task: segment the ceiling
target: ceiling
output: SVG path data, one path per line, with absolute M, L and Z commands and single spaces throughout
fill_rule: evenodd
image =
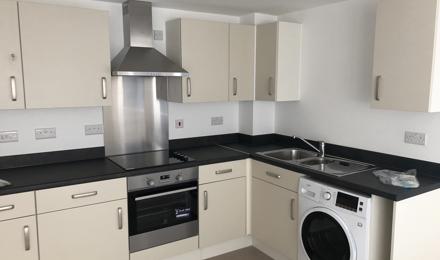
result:
M 238 16 L 256 12 L 257 13 L 263 13 L 267 14 L 278 15 L 300 10 L 311 8 L 321 5 L 344 1 L 342 0 L 151 0 L 154 7 L 159 7 L 186 10 L 215 13 Z M 125 0 L 107 0 L 105 1 L 118 2 L 122 2 Z

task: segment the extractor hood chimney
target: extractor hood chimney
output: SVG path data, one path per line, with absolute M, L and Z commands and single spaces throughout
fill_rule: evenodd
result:
M 188 76 L 188 72 L 155 49 L 153 47 L 152 12 L 152 6 L 151 2 L 135 0 L 127 0 L 123 5 L 124 44 L 124 48 L 112 61 L 112 76 L 175 76 L 177 77 Z

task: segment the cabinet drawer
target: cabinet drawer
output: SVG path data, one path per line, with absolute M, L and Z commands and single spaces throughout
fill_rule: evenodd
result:
M 71 208 L 115 200 L 127 198 L 127 193 L 126 178 L 121 178 L 112 180 L 88 183 L 64 187 L 50 189 L 38 191 L 36 192 L 37 210 L 38 214 L 42 213 L 64 209 Z
M 219 181 L 246 176 L 246 160 L 238 160 L 240 161 L 235 161 L 215 164 L 207 165 L 199 167 L 199 184 L 201 184 Z
M 302 175 L 298 173 L 281 168 L 264 163 L 257 161 L 252 161 L 252 176 L 287 189 L 296 192 L 298 191 L 298 187 L 299 179 Z
M 12 195 L 0 196 L 0 221 L 27 216 L 35 215 L 35 199 L 34 192 L 25 192 L 27 193 L 14 194 Z

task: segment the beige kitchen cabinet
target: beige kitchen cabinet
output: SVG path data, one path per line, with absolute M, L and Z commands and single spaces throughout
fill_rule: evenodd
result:
M 0 1 L 0 33 L 1 37 L 0 46 L 0 109 L 22 109 L 25 107 L 25 103 L 23 87 L 22 69 L 20 45 L 19 24 L 18 17 L 17 2 L 13 1 Z
M 14 260 L 38 260 L 38 250 L 37 233 L 36 216 L 30 216 L 0 222 L 0 249 L 1 259 Z
M 271 101 L 295 101 L 300 99 L 300 91 L 301 79 L 300 75 L 301 69 L 301 51 L 302 29 L 301 24 L 282 22 L 274 22 L 276 23 L 263 24 L 257 26 L 256 47 L 256 81 L 255 86 L 256 100 Z
M 238 24 L 230 24 L 229 27 L 229 83 L 229 101 L 247 101 L 254 100 L 255 90 L 255 46 L 255 26 Z
M 239 178 L 205 184 L 199 186 L 199 244 L 200 248 L 204 248 L 227 241 L 243 237 L 246 235 L 246 177 Z
M 372 108 L 425 112 L 440 112 L 440 68 L 439 61 L 440 55 L 439 42 L 440 32 L 438 27 L 439 23 L 439 4 L 437 0 L 423 0 L 419 1 L 407 0 L 379 0 L 377 9 L 373 75 L 372 80 L 372 99 L 371 104 Z
M 108 13 L 102 11 L 29 2 L 19 2 L 20 25 L 24 76 L 24 83 L 26 90 L 26 108 L 86 107 L 110 105 L 111 70 L 110 59 Z
M 297 193 L 291 191 L 262 180 L 256 178 L 252 178 L 252 235 L 253 239 L 279 254 L 290 259 L 297 259 L 298 227 L 298 211 Z
M 57 260 L 61 259 L 66 260 L 129 260 L 128 231 L 127 208 L 127 200 L 123 199 L 104 203 L 58 211 L 38 215 L 39 240 L 40 248 L 40 260 Z
M 190 77 L 177 78 L 173 77 L 169 78 L 168 97 L 170 101 L 187 103 L 196 102 L 205 102 L 228 101 L 229 47 L 229 27 L 227 23 L 214 22 L 189 19 L 179 19 L 168 21 L 166 25 L 167 49 L 167 56 L 190 73 Z

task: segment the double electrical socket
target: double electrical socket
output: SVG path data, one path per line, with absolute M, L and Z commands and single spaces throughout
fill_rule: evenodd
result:
M 56 128 L 37 128 L 39 129 L 35 129 L 35 138 L 36 140 L 47 139 L 51 139 L 56 138 Z
M 4 132 L 0 132 L 0 143 L 7 143 L 14 142 L 18 142 L 18 131 L 2 131 Z
M 104 134 L 104 129 L 102 124 L 96 124 L 94 125 L 85 125 L 85 135 L 100 135 Z
M 405 132 L 404 141 L 405 143 L 419 145 L 423 146 L 426 145 L 426 134 L 424 133 L 420 133 L 407 131 Z

